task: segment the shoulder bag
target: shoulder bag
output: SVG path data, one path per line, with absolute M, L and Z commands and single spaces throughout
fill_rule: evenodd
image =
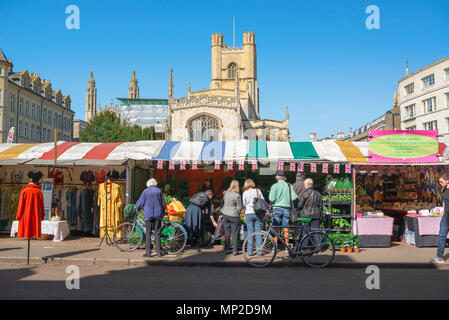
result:
M 261 198 L 259 192 L 261 191 L 257 189 L 256 190 L 257 197 L 253 199 L 253 208 L 255 213 L 260 220 L 264 220 L 263 219 L 265 215 L 269 210 L 269 206 L 267 202 L 263 199 Z
M 291 195 L 292 189 L 291 191 L 291 186 L 292 185 L 288 184 L 289 188 L 290 207 L 290 211 L 289 222 L 290 225 L 296 225 L 297 221 L 300 216 L 300 211 L 299 209 L 294 207 Z

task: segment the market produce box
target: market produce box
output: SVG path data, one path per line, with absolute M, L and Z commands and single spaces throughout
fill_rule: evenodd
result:
M 391 247 L 391 235 L 360 235 L 360 247 Z

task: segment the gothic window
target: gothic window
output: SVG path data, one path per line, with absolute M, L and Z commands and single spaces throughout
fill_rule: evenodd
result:
M 216 119 L 206 116 L 201 116 L 191 121 L 189 125 L 189 129 L 190 141 L 217 141 L 219 135 L 218 122 Z
M 228 78 L 230 79 L 234 79 L 236 74 L 237 69 L 237 65 L 233 62 L 228 65 Z

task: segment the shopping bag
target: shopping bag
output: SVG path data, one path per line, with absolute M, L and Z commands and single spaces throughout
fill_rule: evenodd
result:
M 167 211 L 168 215 L 171 215 L 182 216 L 185 214 L 186 210 L 182 203 L 178 200 L 174 200 L 167 205 Z

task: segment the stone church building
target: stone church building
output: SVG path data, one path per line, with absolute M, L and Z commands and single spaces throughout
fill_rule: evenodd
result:
M 281 121 L 265 119 L 261 119 L 259 107 L 259 91 L 257 79 L 257 60 L 255 36 L 254 32 L 244 32 L 243 37 L 243 46 L 239 48 L 230 48 L 224 43 L 222 34 L 212 34 L 211 51 L 211 78 L 209 90 L 190 92 L 190 82 L 188 88 L 188 95 L 179 99 L 173 97 L 174 88 L 172 70 L 170 70 L 168 109 L 166 128 L 166 140 L 177 141 L 227 141 L 244 139 L 285 141 L 289 141 L 289 121 L 288 108 L 286 112 L 285 119 Z

